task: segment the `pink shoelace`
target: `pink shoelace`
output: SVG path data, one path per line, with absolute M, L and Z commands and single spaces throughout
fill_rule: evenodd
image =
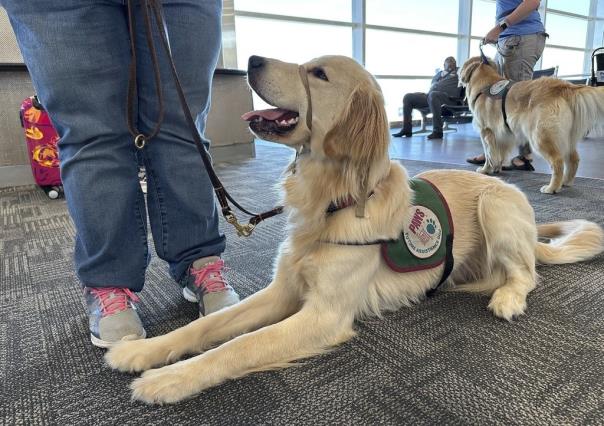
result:
M 109 287 L 105 288 L 89 288 L 90 292 L 97 297 L 100 302 L 103 317 L 109 315 L 123 311 L 129 308 L 129 301 L 138 302 L 139 298 L 130 290 L 126 288 Z
M 209 263 L 198 269 L 191 266 L 190 273 L 194 278 L 194 283 L 197 288 L 201 288 L 204 293 L 209 293 L 223 291 L 229 288 L 222 275 L 222 271 L 224 268 L 224 261 L 220 259 L 216 261 Z

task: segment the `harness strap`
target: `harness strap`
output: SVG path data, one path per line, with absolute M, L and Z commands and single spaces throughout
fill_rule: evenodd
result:
M 473 110 L 478 99 L 483 93 L 483 91 L 481 90 L 474 99 L 472 103 L 472 108 Z
M 513 86 L 514 82 L 509 81 L 511 82 L 502 90 L 500 94 L 501 98 L 501 104 L 502 114 L 505 126 L 507 130 L 511 133 L 512 131 L 507 118 L 506 103 L 506 99 L 510 88 Z M 490 90 L 493 85 L 489 85 L 481 90 L 475 97 L 471 105 L 472 109 L 474 109 L 478 99 L 481 95 L 486 94 L 490 97 L 497 97 L 490 95 Z
M 511 87 L 513 83 L 510 83 L 503 91 L 501 99 L 502 105 L 502 113 L 504 121 L 504 123 L 508 131 L 511 133 L 512 131 L 507 120 L 506 105 L 506 99 L 508 92 Z
M 453 269 L 454 265 L 454 259 L 452 254 L 453 248 L 453 235 L 448 235 L 445 242 L 446 246 L 446 254 L 445 256 L 443 273 L 439 282 L 436 286 L 426 292 L 426 297 L 432 297 L 439 287 L 447 280 L 451 273 Z

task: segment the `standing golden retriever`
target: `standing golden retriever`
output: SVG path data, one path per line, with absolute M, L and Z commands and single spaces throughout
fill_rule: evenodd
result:
M 328 56 L 300 65 L 252 56 L 248 69 L 250 86 L 266 101 L 280 108 L 249 113 L 244 116 L 257 137 L 303 149 L 284 182 L 285 203 L 289 210 L 288 234 L 280 249 L 272 282 L 264 289 L 233 306 L 197 320 L 164 336 L 120 343 L 108 352 L 105 360 L 114 369 L 130 372 L 147 371 L 132 383 L 133 398 L 150 403 L 167 403 L 179 401 L 220 383 L 257 371 L 284 367 L 296 360 L 318 354 L 350 339 L 355 334 L 353 326 L 355 319 L 410 305 L 418 301 L 439 282 L 444 266 L 407 273 L 396 273 L 385 264 L 376 240 L 397 238 L 409 223 L 414 198 L 404 167 L 388 158 L 389 133 L 381 91 L 373 77 L 351 58 Z M 535 262 L 560 263 L 583 261 L 602 251 L 603 231 L 595 224 L 581 220 L 536 226 L 532 209 L 521 191 L 494 178 L 466 171 L 438 170 L 420 175 L 434 184 L 447 199 L 455 230 L 453 249 L 455 261 L 450 280 L 466 289 L 493 293 L 488 307 L 496 316 L 509 320 L 525 312 L 527 295 L 536 285 Z M 538 235 L 554 238 L 549 245 L 537 241 Z M 341 208 L 327 215 L 326 210 L 336 202 Z M 187 353 L 197 356 L 176 362 Z
M 552 176 L 549 184 L 542 187 L 540 192 L 551 194 L 559 192 L 562 186 L 569 186 L 573 183 L 579 162 L 579 157 L 576 147 L 578 141 L 583 137 L 604 118 L 604 88 L 574 85 L 556 78 L 542 78 L 534 80 L 518 82 L 512 85 L 505 100 L 505 110 L 507 114 L 507 126 L 503 116 L 502 99 L 489 96 L 484 90 L 504 79 L 498 74 L 494 62 L 483 63 L 480 57 L 473 57 L 464 63 L 460 72 L 460 84 L 465 86 L 469 107 L 473 114 L 474 125 L 479 130 L 486 158 L 484 166 L 478 168 L 477 172 L 489 174 L 500 171 L 512 148 L 521 143 L 528 142 L 533 150 L 542 155 L 551 166 Z

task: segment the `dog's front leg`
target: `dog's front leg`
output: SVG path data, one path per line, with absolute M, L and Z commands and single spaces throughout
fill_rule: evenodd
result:
M 149 403 L 173 403 L 189 397 L 229 379 L 241 377 L 251 372 L 283 367 L 293 361 L 319 353 L 350 338 L 353 334 L 352 326 L 353 320 L 352 315 L 338 315 L 333 312 L 326 312 L 307 303 L 300 311 L 280 322 L 238 337 L 216 348 L 190 359 L 158 369 L 148 371 L 132 383 L 133 398 Z
M 281 320 L 296 311 L 300 305 L 300 296 L 295 286 L 279 278 L 278 273 L 276 279 L 271 285 L 237 304 L 196 320 L 185 326 L 162 336 L 141 340 L 123 342 L 110 349 L 105 357 L 107 364 L 114 369 L 130 372 L 141 371 L 178 360 L 185 354 L 199 353 L 217 343 L 241 334 Z

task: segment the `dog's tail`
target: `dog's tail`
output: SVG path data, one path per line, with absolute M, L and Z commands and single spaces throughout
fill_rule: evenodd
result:
M 577 141 L 586 136 L 586 134 L 604 120 L 604 86 L 596 87 L 583 86 L 575 88 L 575 93 L 573 105 L 573 109 L 574 115 L 573 120 L 573 124 L 571 128 L 571 140 Z
M 604 251 L 604 232 L 598 224 L 584 220 L 571 220 L 573 221 L 557 222 L 537 225 L 538 235 L 539 237 L 552 239 L 549 243 L 538 242 L 536 248 L 535 254 L 538 262 L 546 264 L 556 264 L 573 263 L 590 259 Z

